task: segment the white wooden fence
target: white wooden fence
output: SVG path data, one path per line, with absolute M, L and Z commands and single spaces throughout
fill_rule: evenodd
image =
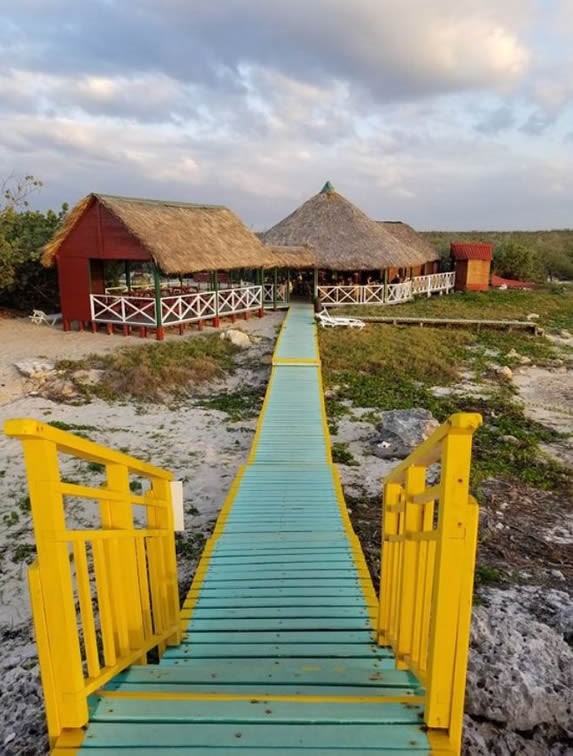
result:
M 263 292 L 261 286 L 247 286 L 239 288 L 225 289 L 218 291 L 204 291 L 161 297 L 161 321 L 163 326 L 179 325 L 257 310 L 263 308 Z M 150 295 L 145 296 L 114 294 L 90 294 L 91 318 L 93 322 L 156 328 L 157 322 L 156 299 Z
M 415 295 L 424 294 L 430 295 L 435 292 L 449 292 L 454 287 L 455 277 L 455 272 L 448 272 L 416 277 L 402 283 L 382 285 L 382 284 L 334 286 L 327 285 L 318 287 L 318 294 L 323 305 L 328 306 L 363 304 L 379 304 L 383 305 L 396 304 L 407 301 L 412 300 Z

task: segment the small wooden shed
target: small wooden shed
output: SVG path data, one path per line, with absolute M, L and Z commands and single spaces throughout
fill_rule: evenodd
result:
M 455 289 L 461 291 L 483 291 L 488 290 L 490 281 L 491 264 L 493 253 L 493 244 L 474 242 L 452 242 L 450 246 L 451 256 L 455 262 Z

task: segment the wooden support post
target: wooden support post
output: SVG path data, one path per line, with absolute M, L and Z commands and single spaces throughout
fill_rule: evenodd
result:
M 259 284 L 261 288 L 261 305 L 258 311 L 259 318 L 262 318 L 264 315 L 263 299 L 264 277 L 264 269 L 260 267 L 259 272 Z
M 107 335 L 112 335 L 113 333 L 113 325 L 110 323 L 106 323 L 106 331 Z
M 313 273 L 313 300 L 317 298 L 318 294 L 318 270 L 315 266 Z
M 128 260 L 126 260 L 125 263 L 125 277 L 126 287 L 129 293 L 130 291 L 131 293 L 131 281 L 130 268 L 130 264 Z
M 90 326 L 92 333 L 97 333 L 97 325 L 96 321 L 91 321 L 90 324 Z
M 219 306 L 219 288 L 218 271 L 214 271 L 211 275 L 212 275 L 212 283 L 213 289 L 215 293 L 215 316 L 212 321 L 212 327 L 220 327 Z
M 278 269 L 275 267 L 273 270 L 273 310 L 276 311 L 277 307 L 277 299 L 278 277 Z
M 383 273 L 384 290 L 383 291 L 383 300 L 384 304 L 387 300 L 388 286 L 388 269 L 385 269 Z
M 153 265 L 153 269 L 154 291 L 155 295 L 156 317 L 156 340 L 164 340 L 164 330 L 162 320 L 162 308 L 161 285 L 161 274 L 157 265 Z
M 70 321 L 67 319 L 63 319 L 63 330 L 67 332 L 71 330 L 71 328 Z

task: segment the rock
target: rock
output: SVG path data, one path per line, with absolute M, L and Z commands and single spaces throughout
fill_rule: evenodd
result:
M 501 437 L 501 441 L 505 443 L 517 446 L 520 443 L 518 438 L 512 435 L 505 435 Z
M 35 378 L 41 375 L 52 372 L 56 369 L 55 365 L 52 361 L 45 359 L 26 359 L 13 364 L 19 372 L 26 377 L 33 377 Z
M 572 339 L 573 337 L 573 335 L 568 331 L 564 329 L 560 331 L 560 337 L 564 339 Z
M 86 386 L 94 386 L 98 384 L 100 380 L 103 370 L 89 369 L 91 370 L 79 370 L 74 373 L 74 379 L 79 383 Z
M 530 321 L 537 320 L 539 319 L 540 315 L 536 313 L 531 313 L 526 316 L 526 319 Z
M 393 410 L 382 413 L 382 420 L 376 427 L 377 435 L 369 441 L 372 453 L 382 459 L 407 457 L 422 441 L 426 439 L 439 424 L 427 409 L 418 408 L 409 410 Z
M 513 376 L 513 371 L 507 366 L 503 366 L 496 368 L 496 374 L 500 377 L 506 380 L 510 381 Z
M 235 329 L 227 329 L 221 333 L 220 338 L 228 340 L 234 345 L 242 349 L 246 349 L 250 348 L 251 344 L 251 340 L 247 334 L 239 330 Z
M 493 589 L 485 597 L 492 600 L 489 606 L 479 606 L 474 609 L 466 695 L 466 712 L 474 718 L 499 724 L 503 731 L 529 732 L 545 728 L 561 733 L 564 738 L 571 734 L 573 711 L 573 653 L 561 636 L 548 626 L 537 621 L 522 609 L 519 595 L 515 592 Z

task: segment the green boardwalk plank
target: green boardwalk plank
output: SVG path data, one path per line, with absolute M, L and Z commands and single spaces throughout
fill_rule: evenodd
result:
M 423 689 L 410 672 L 397 669 L 391 649 L 376 646 L 370 612 L 376 609 L 372 595 L 363 595 L 364 567 L 356 564 L 331 464 L 330 442 L 323 423 L 322 388 L 314 322 L 311 306 L 295 304 L 290 308 L 273 356 L 273 372 L 249 464 L 243 469 L 223 528 L 209 542 L 211 553 L 201 583 L 192 589 L 181 614 L 189 620 L 180 646 L 168 648 L 159 665 L 134 666 L 115 677 L 105 688 L 116 695 L 90 697 L 90 722 L 79 754 L 181 754 L 299 756 L 430 753 L 428 738 L 421 726 Z

